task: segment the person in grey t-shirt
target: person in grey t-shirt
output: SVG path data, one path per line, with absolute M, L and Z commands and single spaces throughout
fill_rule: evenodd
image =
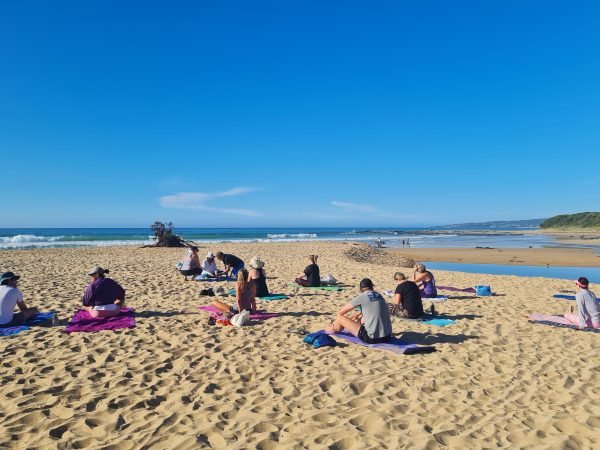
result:
M 575 283 L 577 286 L 576 300 L 577 314 L 569 313 L 564 315 L 565 318 L 582 328 L 600 328 L 600 305 L 594 293 L 589 290 L 589 280 L 584 277 L 580 277 Z
M 359 286 L 361 294 L 352 300 L 338 311 L 336 320 L 325 329 L 326 332 L 331 333 L 340 332 L 344 329 L 356 336 L 364 342 L 370 344 L 384 342 L 389 342 L 392 334 L 392 325 L 388 307 L 384 298 L 377 292 L 373 290 L 374 286 L 370 279 L 366 278 L 361 281 Z M 361 308 L 362 320 L 356 321 L 345 315 L 357 307 Z

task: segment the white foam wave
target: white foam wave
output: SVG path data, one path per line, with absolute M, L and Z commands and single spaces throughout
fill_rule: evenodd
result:
M 313 233 L 305 233 L 291 234 L 287 234 L 283 233 L 285 234 L 267 234 L 268 239 L 298 239 L 317 238 L 318 236 L 317 234 Z
M 50 237 L 25 234 L 21 234 L 10 237 L 0 237 L 0 244 L 14 244 L 16 245 L 21 244 L 45 242 L 55 242 L 60 240 L 64 238 L 64 236 L 54 236 Z
M 0 240 L 0 250 L 15 249 L 49 248 L 70 247 L 99 247 L 136 245 L 138 246 L 152 244 L 152 240 L 144 241 L 146 240 L 118 240 L 96 241 L 58 241 L 63 237 L 42 238 L 46 240 L 34 239 L 14 239 L 3 237 Z

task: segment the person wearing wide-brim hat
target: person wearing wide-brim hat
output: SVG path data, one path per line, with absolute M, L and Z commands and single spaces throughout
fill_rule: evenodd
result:
M 21 277 L 9 271 L 5 272 L 0 275 L 0 327 L 18 326 L 39 312 L 37 308 L 33 307 L 27 307 L 24 301 L 22 292 L 17 287 L 17 282 Z M 18 306 L 20 312 L 14 313 L 15 306 Z
M 200 279 L 218 278 L 220 274 L 216 264 L 215 257 L 214 253 L 210 252 L 206 256 L 204 260 L 201 264 L 202 271 L 200 275 Z
M 264 297 L 270 294 L 266 282 L 266 274 L 264 268 L 265 263 L 257 256 L 251 260 L 250 265 L 251 269 L 249 271 L 248 281 L 254 285 L 256 290 L 255 297 Z

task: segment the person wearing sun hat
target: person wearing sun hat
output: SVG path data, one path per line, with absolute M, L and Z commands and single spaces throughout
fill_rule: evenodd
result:
M 565 318 L 582 328 L 600 328 L 600 305 L 594 293 L 589 290 L 589 280 L 585 277 L 580 277 L 575 282 L 577 287 L 576 298 L 577 314 L 569 313 L 564 315 Z
M 345 330 L 357 337 L 362 341 L 368 344 L 381 343 L 389 342 L 392 334 L 392 323 L 387 304 L 382 295 L 374 290 L 373 282 L 369 278 L 365 278 L 360 281 L 359 288 L 360 294 L 339 310 L 335 321 L 326 327 L 326 333 L 336 333 Z M 360 308 L 362 315 L 362 319 L 356 321 L 345 315 L 358 307 Z
M 200 279 L 217 278 L 219 275 L 219 273 L 215 259 L 215 255 L 210 251 L 206 256 L 204 261 L 201 264 L 202 271 L 200 275 Z
M 21 277 L 9 271 L 0 274 L 0 327 L 6 327 L 17 326 L 29 319 L 39 312 L 37 308 L 33 307 L 27 307 L 24 301 L 22 292 L 17 287 L 17 282 Z M 15 306 L 18 306 L 20 312 L 14 313 Z
M 269 295 L 269 290 L 266 281 L 266 274 L 264 270 L 264 262 L 258 257 L 254 257 L 249 264 L 251 268 L 249 272 L 249 277 L 248 281 L 255 286 L 255 297 L 264 297 Z
M 82 299 L 82 304 L 89 308 L 89 312 L 92 318 L 116 316 L 120 313 L 120 309 L 123 305 L 125 298 L 125 290 L 114 280 L 104 276 L 109 273 L 109 269 L 104 269 L 97 265 L 86 274 L 92 277 L 92 282 L 86 287 Z

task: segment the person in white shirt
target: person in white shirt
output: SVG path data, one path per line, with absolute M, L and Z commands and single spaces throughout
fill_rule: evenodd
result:
M 17 282 L 20 277 L 12 272 L 3 272 L 0 277 L 0 326 L 4 327 L 17 326 L 29 319 L 39 312 L 37 308 L 31 308 L 27 307 L 23 299 L 23 294 L 17 287 Z M 20 312 L 14 313 L 15 306 L 18 306 Z
M 211 252 L 206 255 L 206 259 L 201 263 L 202 272 L 200 275 L 200 279 L 216 278 L 220 275 L 215 259 L 215 255 Z

